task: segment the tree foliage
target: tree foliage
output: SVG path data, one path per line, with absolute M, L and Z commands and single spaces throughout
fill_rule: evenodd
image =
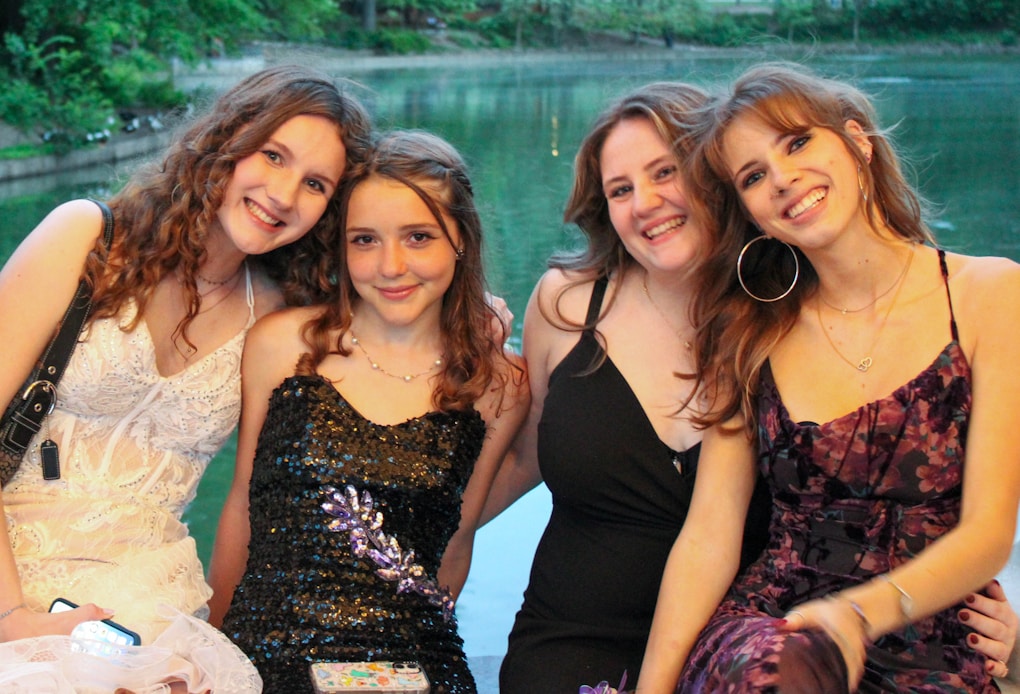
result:
M 184 98 L 172 88 L 170 64 L 177 59 L 188 63 L 235 52 L 253 40 L 311 42 L 397 53 L 424 51 L 447 26 L 470 31 L 493 47 L 584 45 L 594 33 L 608 33 L 634 41 L 662 40 L 717 45 L 737 45 L 771 35 L 790 41 L 850 37 L 896 39 L 968 31 L 999 32 L 1003 44 L 1015 44 L 1020 27 L 1019 0 L 732 0 L 733 5 L 756 5 L 759 13 L 727 13 L 725 1 L 693 0 L 6 0 L 0 19 L 0 76 L 6 87 L 0 94 L 0 120 L 37 134 L 58 133 L 71 145 L 111 120 L 116 107 L 168 107 Z

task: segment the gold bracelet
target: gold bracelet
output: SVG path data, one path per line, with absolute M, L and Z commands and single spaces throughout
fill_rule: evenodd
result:
M 900 594 L 899 605 L 902 616 L 909 622 L 912 618 L 914 609 L 914 602 L 912 596 L 894 581 L 885 573 L 879 577 L 890 585 Z
M 23 602 L 1 613 L 0 614 L 0 622 L 17 610 L 28 606 Z

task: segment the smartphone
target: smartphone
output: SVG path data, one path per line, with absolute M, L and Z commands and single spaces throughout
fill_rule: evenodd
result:
M 378 694 L 429 694 L 430 688 L 429 681 L 417 662 L 315 662 L 310 665 L 312 683 L 316 694 L 328 694 L 370 692 Z
M 141 638 L 137 633 L 111 620 L 107 619 L 100 621 L 88 621 L 80 623 L 72 632 L 72 637 L 102 642 L 114 646 L 136 646 L 141 644 Z M 63 598 L 56 598 L 49 608 L 50 613 L 70 611 L 79 606 Z

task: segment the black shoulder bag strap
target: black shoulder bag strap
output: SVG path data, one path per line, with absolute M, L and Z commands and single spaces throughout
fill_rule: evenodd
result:
M 56 387 L 69 361 L 92 307 L 92 289 L 87 280 L 83 278 L 62 320 L 57 333 L 43 353 L 31 380 L 23 390 L 22 403 L 12 415 L 10 427 L 5 433 L 3 445 L 13 453 L 23 454 L 31 440 L 40 429 L 43 421 L 53 410 L 56 405 Z M 40 446 L 44 479 L 58 479 L 60 475 L 57 445 L 48 438 Z M 104 224 L 103 238 L 107 251 L 111 247 L 114 228 L 113 216 L 108 206 L 101 201 L 91 200 L 101 208 Z

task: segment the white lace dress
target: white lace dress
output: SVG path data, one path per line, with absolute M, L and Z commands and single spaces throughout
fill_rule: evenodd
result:
M 58 389 L 58 404 L 16 474 L 2 492 L 6 518 L 27 606 L 45 612 L 57 596 L 79 604 L 91 602 L 115 610 L 115 620 L 142 635 L 142 649 L 129 649 L 113 667 L 136 666 L 141 671 L 159 671 L 162 653 L 144 646 L 163 648 L 187 659 L 196 671 L 189 676 L 195 691 L 236 692 L 261 691 L 261 683 L 247 659 L 218 632 L 203 622 L 211 592 L 182 514 L 193 498 L 205 468 L 238 422 L 240 407 L 240 361 L 244 338 L 254 319 L 251 278 L 245 273 L 250 316 L 246 328 L 214 352 L 169 378 L 158 374 L 153 343 L 144 321 L 130 334 L 119 328 L 135 316 L 133 303 L 122 319 L 96 320 L 76 349 Z M 70 649 L 50 638 L 38 643 L 14 642 L 0 645 L 0 689 L 4 683 L 5 667 L 17 661 L 26 662 L 38 648 Z M 48 434 L 59 446 L 61 479 L 43 481 L 37 443 Z M 190 655 L 196 645 L 204 652 L 198 664 Z M 92 691 L 81 686 L 69 691 Z

